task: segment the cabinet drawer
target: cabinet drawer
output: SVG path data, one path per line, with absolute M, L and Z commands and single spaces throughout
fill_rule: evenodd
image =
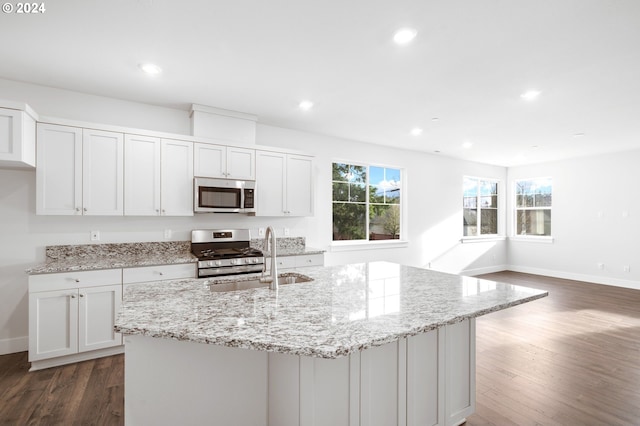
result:
M 277 267 L 281 269 L 294 268 L 295 266 L 295 260 L 294 256 L 277 256 Z M 267 264 L 267 268 L 271 267 L 270 266 L 271 258 L 265 258 L 265 263 Z
M 324 254 L 313 254 L 311 255 L 303 255 L 295 257 L 295 266 L 298 267 L 321 266 L 324 264 Z
M 74 288 L 85 287 L 92 287 L 105 285 L 122 284 L 122 269 L 109 269 L 107 270 L 85 271 L 46 274 L 32 275 L 29 278 L 29 292 L 51 291 Z
M 190 263 L 188 264 L 162 265 L 154 266 L 127 268 L 123 269 L 123 283 L 126 284 L 141 282 L 189 278 L 194 278 L 196 275 L 196 263 Z

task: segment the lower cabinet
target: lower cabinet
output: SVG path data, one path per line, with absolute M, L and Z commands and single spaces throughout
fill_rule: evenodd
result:
M 89 354 L 94 351 L 116 348 L 121 352 L 122 338 L 120 334 L 114 332 L 115 317 L 121 305 L 122 295 L 121 269 L 38 275 L 29 277 L 29 359 L 32 363 L 32 370 L 97 357 L 97 353 Z
M 304 267 L 317 266 L 324 266 L 324 253 L 319 253 L 317 254 L 302 255 L 284 256 L 277 256 L 277 263 L 279 269 L 291 269 Z M 266 258 L 265 261 L 268 265 L 271 258 Z

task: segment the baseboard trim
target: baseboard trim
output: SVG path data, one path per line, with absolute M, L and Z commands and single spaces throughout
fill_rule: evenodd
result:
M 47 368 L 59 366 L 83 361 L 114 355 L 120 354 L 124 352 L 124 348 L 123 344 L 118 346 L 110 347 L 88 352 L 84 352 L 70 355 L 46 359 L 31 362 L 31 367 L 29 371 L 35 371 Z
M 508 270 L 508 265 L 496 265 L 492 266 L 479 268 L 467 269 L 463 270 L 458 274 L 465 275 L 474 276 L 484 274 L 499 272 L 503 271 Z
M 640 282 L 607 277 L 598 276 L 568 272 L 538 268 L 514 265 L 508 265 L 505 269 L 510 271 L 526 273 L 564 279 L 614 286 L 640 290 Z
M 14 353 L 28 351 L 28 336 L 19 337 L 7 339 L 0 339 L 0 355 L 4 355 Z

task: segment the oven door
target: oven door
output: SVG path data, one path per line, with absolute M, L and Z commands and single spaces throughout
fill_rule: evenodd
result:
M 194 212 L 199 213 L 211 212 L 234 213 L 240 213 L 244 212 L 244 190 L 245 182 L 232 180 L 203 178 L 194 178 Z

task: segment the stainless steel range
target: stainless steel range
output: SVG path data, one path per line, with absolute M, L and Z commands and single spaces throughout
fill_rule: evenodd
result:
M 208 229 L 192 230 L 191 251 L 198 259 L 198 278 L 258 272 L 263 271 L 264 259 L 262 251 L 250 247 L 250 234 L 248 229 L 232 229 L 226 230 Z

